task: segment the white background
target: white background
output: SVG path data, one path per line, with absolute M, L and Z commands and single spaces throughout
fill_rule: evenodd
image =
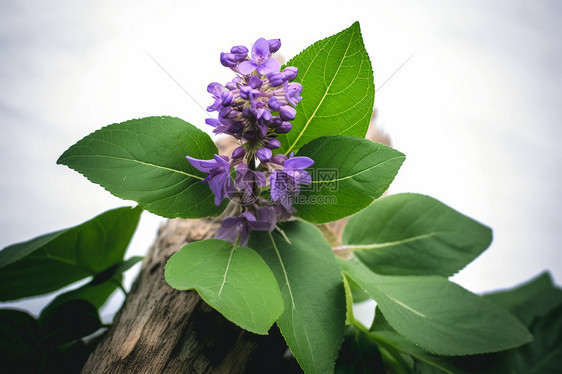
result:
M 65 167 L 54 164 L 60 154 L 82 137 L 104 125 L 151 115 L 173 115 L 203 128 L 206 115 L 149 57 L 149 53 L 205 108 L 211 101 L 205 87 L 211 81 L 227 82 L 233 74 L 219 64 L 218 54 L 237 44 L 251 45 L 258 37 L 282 38 L 281 54 L 289 58 L 319 39 L 337 33 L 358 19 L 374 69 L 378 125 L 390 134 L 394 146 L 408 156 L 390 192 L 417 192 L 430 195 L 494 228 L 494 241 L 490 249 L 453 279 L 476 293 L 511 286 L 548 269 L 559 285 L 562 281 L 561 243 L 562 179 L 561 125 L 562 71 L 562 3 L 554 1 L 427 1 L 381 1 L 263 2 L 215 1 L 198 4 L 176 1 L 28 1 L 0 0 L 0 204 L 0 247 L 82 222 L 106 210 L 127 204 Z M 144 254 L 154 237 L 161 218 L 145 213 L 128 255 Z M 38 311 L 46 298 L 9 304 Z M 122 299 L 117 295 L 103 313 L 108 319 Z M 396 69 L 414 53 L 413 57 L 396 73 Z M 127 273 L 129 285 L 134 271 Z

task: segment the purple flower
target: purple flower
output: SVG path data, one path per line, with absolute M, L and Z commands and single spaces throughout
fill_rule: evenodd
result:
M 187 160 L 197 169 L 201 171 L 210 174 L 201 182 L 208 182 L 210 189 L 215 195 L 215 203 L 218 207 L 225 197 L 230 197 L 233 190 L 233 186 L 230 177 L 230 166 L 227 156 L 214 155 L 214 159 L 210 160 L 201 160 L 186 156 Z
M 264 173 L 259 171 L 250 170 L 245 163 L 240 163 L 236 170 L 237 172 L 237 176 L 235 179 L 235 183 L 236 187 L 244 192 L 242 199 L 242 203 L 245 204 L 251 203 L 257 198 L 254 195 L 254 186 L 264 187 L 267 183 L 267 179 Z
M 214 237 L 217 239 L 225 240 L 234 243 L 239 239 L 239 245 L 243 247 L 247 245 L 251 224 L 256 222 L 256 217 L 251 212 L 247 211 L 236 217 L 228 217 L 223 220 L 221 226 L 216 233 Z
M 314 162 L 313 160 L 307 157 L 302 156 L 300 157 L 292 157 L 285 161 L 283 170 L 276 170 L 270 175 L 271 197 L 273 201 L 278 201 L 287 209 L 291 207 L 290 196 L 298 195 L 300 191 L 300 184 L 311 184 L 311 177 L 304 169 L 310 167 Z
M 273 207 L 264 207 L 257 210 L 257 218 L 250 211 L 246 211 L 237 217 L 228 217 L 224 219 L 221 226 L 215 235 L 215 238 L 228 241 L 234 243 L 239 239 L 239 245 L 243 247 L 247 245 L 250 230 L 267 231 L 271 231 L 274 229 L 276 222 L 276 214 Z
M 243 61 L 238 67 L 240 72 L 245 75 L 249 75 L 257 69 L 259 74 L 268 75 L 279 71 L 280 65 L 276 59 L 270 58 L 271 56 L 270 48 L 268 42 L 264 38 L 260 38 L 253 45 L 251 53 L 251 60 Z

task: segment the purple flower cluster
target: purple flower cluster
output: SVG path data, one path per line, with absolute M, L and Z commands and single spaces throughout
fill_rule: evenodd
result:
M 287 220 L 296 212 L 291 202 L 291 197 L 299 194 L 301 184 L 311 184 L 311 177 L 305 170 L 315 162 L 307 157 L 297 157 L 273 153 L 282 145 L 277 136 L 290 131 L 296 115 L 295 107 L 301 99 L 302 85 L 292 81 L 297 77 L 298 69 L 294 67 L 287 67 L 280 72 L 280 63 L 272 56 L 281 46 L 280 40 L 259 38 L 254 44 L 249 57 L 247 47 L 239 45 L 232 48 L 229 53 L 220 53 L 220 63 L 236 73 L 236 77 L 225 85 L 214 82 L 208 85 L 207 91 L 213 96 L 214 102 L 206 109 L 210 112 L 218 111 L 218 119 L 211 118 L 206 120 L 216 134 L 224 133 L 235 137 L 240 143 L 231 156 L 217 155 L 211 160 L 200 160 L 187 156 L 188 161 L 197 169 L 208 174 L 205 179 L 215 196 L 215 204 L 220 205 L 225 197 L 242 206 L 243 211 L 239 216 L 225 218 L 215 237 L 245 246 L 251 230 L 273 231 L 278 220 Z M 270 201 L 260 197 L 261 191 L 269 189 Z

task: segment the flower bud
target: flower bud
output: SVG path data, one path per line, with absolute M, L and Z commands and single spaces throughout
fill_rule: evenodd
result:
M 280 153 L 273 156 L 272 157 L 270 160 L 270 162 L 277 164 L 282 166 L 287 159 L 287 156 L 284 154 Z
M 231 157 L 233 159 L 238 159 L 244 157 L 246 152 L 242 146 L 239 146 L 233 150 Z
M 285 133 L 289 132 L 292 128 L 292 124 L 290 122 L 284 121 L 280 126 L 275 129 L 275 132 L 278 133 Z
M 281 142 L 276 138 L 271 138 L 267 140 L 266 139 L 265 146 L 266 147 L 270 149 L 276 149 L 280 147 L 281 146 Z
M 248 50 L 245 46 L 239 45 L 237 46 L 232 47 L 230 52 L 233 54 L 246 54 L 247 56 Z
M 285 77 L 288 81 L 291 81 L 295 79 L 298 73 L 298 68 L 294 67 L 288 67 L 283 70 L 283 73 Z
M 258 89 L 262 87 L 263 81 L 256 75 L 252 75 L 249 79 L 248 83 L 250 87 L 254 89 Z
M 278 111 L 281 106 L 281 103 L 275 97 L 271 97 L 268 101 L 268 106 L 274 111 Z
M 226 84 L 225 86 L 227 89 L 232 91 L 238 88 L 237 84 L 242 80 L 240 77 L 236 76 L 233 80 L 227 83 Z
M 290 121 L 296 118 L 296 110 L 292 107 L 288 105 L 283 105 L 278 109 L 281 118 L 285 121 Z
M 235 55 L 231 53 L 221 53 L 220 57 L 220 61 L 223 66 L 231 68 L 236 66 L 238 62 Z
M 249 100 L 249 92 L 253 89 L 249 86 L 242 86 L 240 89 L 240 97 L 245 100 Z
M 270 85 L 273 87 L 277 87 L 283 85 L 283 84 L 287 79 L 284 73 L 274 73 L 268 77 Z
M 229 91 L 223 91 L 221 95 L 221 100 L 222 106 L 226 107 L 230 107 L 230 104 L 231 106 L 233 100 L 233 96 L 231 92 Z
M 272 156 L 272 152 L 271 149 L 266 148 L 262 148 L 257 151 L 257 155 L 258 159 L 262 162 L 266 162 L 269 161 Z
M 271 39 L 267 40 L 269 47 L 269 49 L 270 53 L 274 53 L 278 51 L 279 50 L 281 46 L 281 42 L 280 39 Z

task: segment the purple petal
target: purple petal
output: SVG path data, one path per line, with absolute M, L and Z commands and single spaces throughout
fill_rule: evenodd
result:
M 220 121 L 217 119 L 212 118 L 209 118 L 205 119 L 205 121 L 206 124 L 216 128 L 219 124 L 220 126 Z
M 293 177 L 295 182 L 299 184 L 303 184 L 310 185 L 312 181 L 310 176 L 306 171 L 300 170 L 296 170 L 291 173 Z
M 267 75 L 279 72 L 280 67 L 280 63 L 274 58 L 270 58 L 258 66 L 258 71 L 260 74 Z
M 300 157 L 294 157 L 287 160 L 284 164 L 284 168 L 287 169 L 296 169 L 301 170 L 309 167 L 314 164 L 314 160 L 308 157 L 302 156 L 298 156 Z
M 254 173 L 255 179 L 258 186 L 263 187 L 267 184 L 267 178 L 264 172 L 257 171 L 252 172 Z
M 222 222 L 221 227 L 217 231 L 214 238 L 222 240 L 225 240 L 230 242 L 235 243 L 239 236 L 241 229 L 242 224 L 243 226 L 242 218 L 238 217 L 226 217 Z
M 260 62 L 264 59 L 269 57 L 270 56 L 269 45 L 265 38 L 259 38 L 254 44 L 252 48 L 252 52 L 251 53 L 252 59 L 256 64 L 260 64 Z
M 211 82 L 207 87 L 207 91 L 213 95 L 217 97 L 219 97 L 220 96 L 223 89 L 223 86 L 219 83 L 215 82 Z
M 229 91 L 224 91 L 223 93 L 222 91 L 220 98 L 222 106 L 227 107 L 228 107 L 232 104 L 233 98 L 233 94 Z
M 239 71 L 244 75 L 248 75 L 255 71 L 258 66 L 257 64 L 256 64 L 252 61 L 245 61 L 241 63 L 240 63 L 238 67 Z
M 197 169 L 201 171 L 206 173 L 211 172 L 209 171 L 214 168 L 218 165 L 217 164 L 215 160 L 201 160 L 193 158 L 189 156 L 186 156 L 187 160 Z
M 246 211 L 240 215 L 242 216 L 240 217 L 244 217 L 247 221 L 252 223 L 255 222 L 256 222 L 256 218 L 250 211 Z
M 276 214 L 273 207 L 263 207 L 258 209 L 257 214 L 257 222 L 250 224 L 254 230 L 263 231 L 272 231 L 275 227 L 277 219 Z

